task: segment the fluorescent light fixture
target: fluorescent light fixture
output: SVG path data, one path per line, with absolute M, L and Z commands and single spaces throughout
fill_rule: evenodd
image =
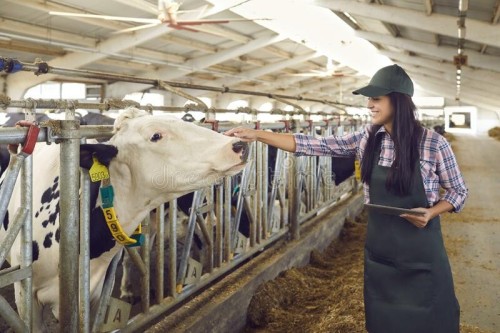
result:
M 458 38 L 463 39 L 465 38 L 465 32 L 466 34 L 465 27 L 459 27 L 458 30 Z
M 464 12 L 468 10 L 468 2 L 470 1 L 466 0 L 459 0 L 459 11 Z
M 341 12 L 355 24 L 358 25 L 358 23 L 350 14 L 346 12 Z

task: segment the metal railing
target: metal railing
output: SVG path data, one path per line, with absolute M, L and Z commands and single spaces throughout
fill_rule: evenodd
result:
M 156 295 L 152 306 L 149 298 L 150 282 L 149 244 L 147 240 L 139 253 L 134 249 L 126 249 L 142 275 L 141 299 L 142 312 L 131 319 L 129 324 L 121 331 L 132 332 L 191 296 L 277 240 L 288 235 L 294 238 L 300 237 L 300 226 L 326 206 L 334 204 L 341 196 L 354 190 L 352 178 L 341 187 L 333 185 L 331 171 L 331 158 L 297 157 L 278 149 L 275 166 L 269 165 L 267 144 L 255 143 L 251 145 L 249 162 L 240 177 L 227 178 L 212 187 L 195 192 L 188 222 L 188 231 L 185 237 L 183 250 L 178 260 L 176 221 L 177 217 L 175 201 L 170 203 L 168 252 L 170 260 L 165 264 L 162 255 L 157 255 L 155 262 L 151 263 L 156 269 Z M 67 222 L 61 225 L 60 250 L 60 288 L 65 291 L 61 296 L 60 321 L 61 327 L 72 327 L 81 332 L 99 332 L 100 327 L 115 280 L 114 271 L 119 258 L 115 258 L 105 283 L 96 321 L 91 325 L 88 282 L 90 275 L 88 240 L 89 207 L 88 198 L 88 175 L 84 171 L 78 178 L 78 167 L 75 163 L 81 139 L 111 136 L 111 126 L 83 126 L 79 128 L 74 120 L 51 121 L 40 131 L 37 140 L 61 144 L 61 219 Z M 5 177 L 0 198 L 0 213 L 5 210 L 9 199 L 9 193 L 17 174 L 12 175 L 24 162 L 26 171 L 21 175 L 21 180 L 26 188 L 23 207 L 10 230 L 15 239 L 15 231 L 21 230 L 23 236 L 30 237 L 31 222 L 30 191 L 33 183 L 30 158 L 15 157 Z M 10 318 L 8 324 L 18 331 L 29 331 L 31 300 L 31 248 L 27 245 L 24 266 L 3 271 L 1 281 L 15 281 L 14 276 L 24 284 L 24 309 L 21 308 L 22 319 L 12 319 L 12 312 L 2 299 L 0 310 L 1 316 Z M 204 256 L 208 258 L 203 267 L 203 273 L 195 282 L 185 283 L 188 263 L 191 259 L 191 248 L 195 227 L 202 232 Z M 308 132 L 319 129 L 324 136 L 340 129 L 352 131 L 362 123 L 349 121 L 341 124 L 328 122 L 296 122 L 294 130 Z M 165 217 L 160 206 L 155 222 L 156 235 L 153 247 L 158 253 L 163 253 L 165 244 Z M 10 128 L 0 130 L 0 143 L 21 143 L 26 133 L 26 129 Z M 250 234 L 247 244 L 239 242 L 238 228 L 242 212 L 246 214 L 250 222 Z M 286 131 L 286 124 L 258 124 L 261 129 L 280 127 Z M 239 186 L 236 206 L 230 202 L 235 185 Z M 7 251 L 8 242 L 3 242 L 0 254 Z M 273 167 L 273 180 L 264 172 Z M 279 222 L 272 219 L 277 209 L 279 213 Z M 74 234 L 80 234 L 80 242 L 75 242 Z M 167 278 L 163 274 L 165 265 L 169 274 Z M 80 293 L 80 301 L 72 295 Z M 170 281 L 165 289 L 163 281 Z M 225 130 L 222 125 L 218 130 Z M 31 243 L 27 237 L 26 244 Z

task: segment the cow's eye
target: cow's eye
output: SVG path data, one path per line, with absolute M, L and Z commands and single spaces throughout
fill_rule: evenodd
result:
M 162 139 L 162 137 L 161 133 L 155 133 L 151 136 L 150 141 L 152 142 L 156 142 Z

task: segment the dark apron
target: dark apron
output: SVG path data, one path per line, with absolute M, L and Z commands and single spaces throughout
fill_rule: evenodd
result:
M 455 296 L 451 271 L 442 237 L 439 216 L 431 220 L 425 228 L 419 229 L 403 218 L 370 211 L 365 249 L 364 280 L 364 292 L 366 328 L 371 333 L 459 333 L 459 305 Z M 419 164 L 415 168 L 411 193 L 403 197 L 394 195 L 386 189 L 385 183 L 389 168 L 378 165 L 378 158 L 375 158 L 370 183 L 370 203 L 406 208 L 428 207 Z M 378 151 L 376 156 L 380 156 L 380 146 Z

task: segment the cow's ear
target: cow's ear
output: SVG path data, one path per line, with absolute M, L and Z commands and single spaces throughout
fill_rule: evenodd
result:
M 118 151 L 117 147 L 107 144 L 80 144 L 80 167 L 87 169 L 90 169 L 93 163 L 93 157 L 95 156 L 102 165 L 108 166 L 112 159 L 117 155 Z
M 114 123 L 114 133 L 125 127 L 128 120 L 131 119 L 139 117 L 151 115 L 149 113 L 144 110 L 141 110 L 137 108 L 133 107 L 129 107 L 129 108 L 123 110 L 116 119 Z

